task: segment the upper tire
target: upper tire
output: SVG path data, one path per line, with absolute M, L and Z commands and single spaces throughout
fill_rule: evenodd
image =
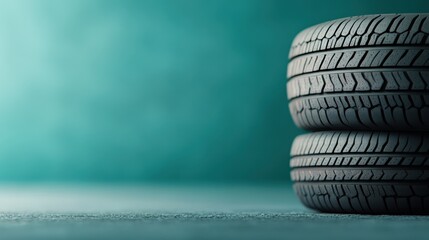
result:
M 299 33 L 293 42 L 290 52 L 287 75 L 288 79 L 287 88 L 290 109 L 293 119 L 297 126 L 309 130 L 349 129 L 354 130 L 409 130 L 429 131 L 429 14 L 390 14 L 388 15 L 370 15 L 345 18 L 328 22 L 311 27 Z

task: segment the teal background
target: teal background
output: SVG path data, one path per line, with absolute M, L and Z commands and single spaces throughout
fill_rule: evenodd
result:
M 293 137 L 303 132 L 294 126 L 289 115 L 285 93 L 285 75 L 288 51 L 293 37 L 301 30 L 316 23 L 351 15 L 403 12 L 429 12 L 429 1 L 394 1 L 356 0 L 350 1 L 206 0 L 108 1 L 95 0 L 51 1 L 15 1 L 0 1 L 0 181 L 85 181 L 108 182 L 120 181 L 209 182 L 242 182 L 289 181 L 288 156 Z

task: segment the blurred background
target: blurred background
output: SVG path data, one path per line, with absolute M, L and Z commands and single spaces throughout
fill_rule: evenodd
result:
M 294 126 L 289 115 L 285 92 L 287 57 L 292 39 L 300 30 L 320 22 L 352 15 L 405 12 L 429 12 L 429 1 L 373 0 L 334 1 L 228 0 L 196 0 L 110 1 L 100 0 L 46 1 L 0 0 L 0 181 L 7 182 L 253 182 L 289 182 L 288 155 L 293 138 L 303 132 Z

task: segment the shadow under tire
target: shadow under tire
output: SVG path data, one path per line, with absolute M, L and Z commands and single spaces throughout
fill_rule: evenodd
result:
M 294 40 L 289 54 L 287 93 L 292 117 L 297 126 L 310 130 L 404 130 L 413 131 L 417 129 L 429 131 L 429 14 L 387 14 L 360 16 L 339 19 L 313 26 L 299 33 Z
M 294 184 L 294 189 L 302 203 L 308 207 L 323 212 L 373 214 L 429 214 L 429 136 L 415 133 L 336 131 L 327 131 L 305 134 L 297 137 L 294 141 L 291 152 L 291 177 Z

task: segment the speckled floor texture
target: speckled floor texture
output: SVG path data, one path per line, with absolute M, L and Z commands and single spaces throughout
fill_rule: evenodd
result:
M 429 231 L 429 217 L 419 216 L 381 216 L 322 214 L 304 208 L 295 197 L 289 185 L 262 186 L 168 186 L 162 185 L 142 186 L 116 185 L 82 186 L 60 185 L 20 186 L 0 186 L 0 239 L 265 239 L 400 239 L 427 238 Z

